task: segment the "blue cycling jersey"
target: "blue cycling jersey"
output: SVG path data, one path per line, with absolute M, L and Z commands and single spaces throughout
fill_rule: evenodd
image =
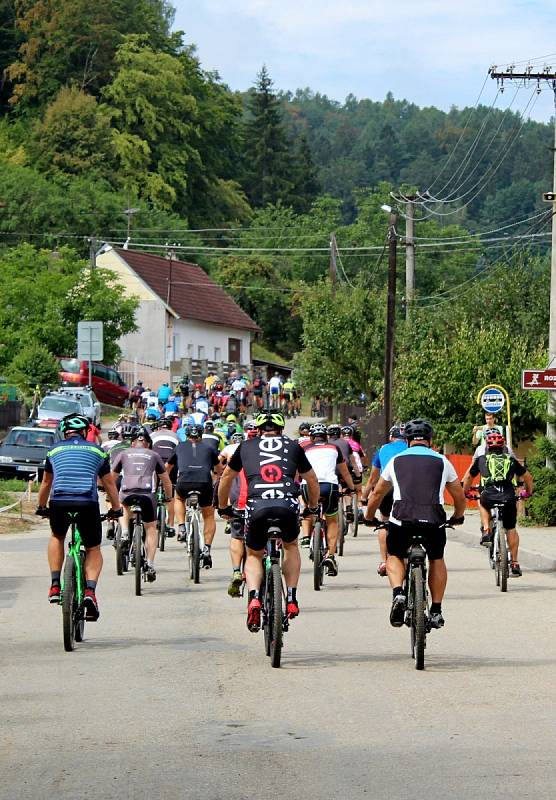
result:
M 372 466 L 379 468 L 382 471 L 388 463 L 390 459 L 407 448 L 408 446 L 406 440 L 397 439 L 382 446 L 375 454 L 372 461 Z
M 55 501 L 67 503 L 89 503 L 98 502 L 97 478 L 107 475 L 110 471 L 109 455 L 96 445 L 85 441 L 81 436 L 76 435 L 62 442 L 47 453 L 45 465 L 45 472 L 54 474 L 50 497 L 51 501 Z

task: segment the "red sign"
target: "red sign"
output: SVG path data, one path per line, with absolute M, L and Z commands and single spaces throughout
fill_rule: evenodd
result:
M 545 390 L 556 390 L 556 368 L 551 368 L 553 369 L 535 370 L 527 369 L 522 371 L 522 379 L 521 383 L 522 389 Z

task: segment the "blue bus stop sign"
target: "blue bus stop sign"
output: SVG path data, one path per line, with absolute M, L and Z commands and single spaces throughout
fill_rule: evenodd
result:
M 498 389 L 490 387 L 483 391 L 481 398 L 481 405 L 485 412 L 489 413 L 496 414 L 503 409 L 505 402 L 504 394 Z

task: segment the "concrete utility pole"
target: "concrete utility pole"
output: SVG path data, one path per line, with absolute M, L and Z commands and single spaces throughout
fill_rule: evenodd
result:
M 556 362 L 556 113 L 555 116 L 555 132 L 553 152 L 553 184 L 550 202 L 552 202 L 552 231 L 551 264 L 550 307 L 549 328 L 549 366 Z M 533 72 L 531 67 L 527 67 L 525 71 L 521 73 L 515 72 L 513 67 L 509 67 L 506 72 L 498 72 L 494 65 L 489 71 L 491 78 L 495 79 L 503 85 L 505 80 L 536 81 L 539 93 L 541 81 L 551 83 L 554 92 L 556 105 L 556 75 L 548 65 L 542 72 Z M 556 443 L 556 424 L 550 422 L 550 418 L 556 417 L 556 392 L 549 391 L 547 409 L 549 420 L 547 424 L 547 437 L 551 442 Z
M 415 208 L 414 204 L 415 196 L 409 196 L 405 198 L 406 200 L 406 231 L 405 235 L 406 269 L 406 283 L 405 287 L 406 313 L 406 320 L 410 319 L 415 293 L 415 253 L 414 230 L 414 214 Z
M 397 236 L 396 225 L 398 216 L 395 211 L 391 209 L 389 219 L 388 242 L 389 246 L 388 269 L 387 308 L 384 374 L 384 404 L 385 426 L 385 438 L 392 424 L 392 400 L 393 378 L 394 352 L 395 320 L 396 289 L 397 253 Z
M 330 240 L 330 252 L 329 273 L 332 285 L 332 290 L 334 294 L 336 290 L 337 278 L 337 245 L 336 240 L 335 233 L 331 233 Z
M 96 268 L 96 260 L 97 240 L 95 236 L 92 236 L 90 240 L 90 267 L 92 272 Z

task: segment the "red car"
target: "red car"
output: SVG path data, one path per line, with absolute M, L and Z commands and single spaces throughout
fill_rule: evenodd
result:
M 129 389 L 121 377 L 115 369 L 96 362 L 92 364 L 93 370 L 92 385 L 89 374 L 89 361 L 79 361 L 75 358 L 61 357 L 59 361 L 61 367 L 60 376 L 61 386 L 91 386 L 98 399 L 102 402 L 110 405 L 123 406 L 129 400 Z

